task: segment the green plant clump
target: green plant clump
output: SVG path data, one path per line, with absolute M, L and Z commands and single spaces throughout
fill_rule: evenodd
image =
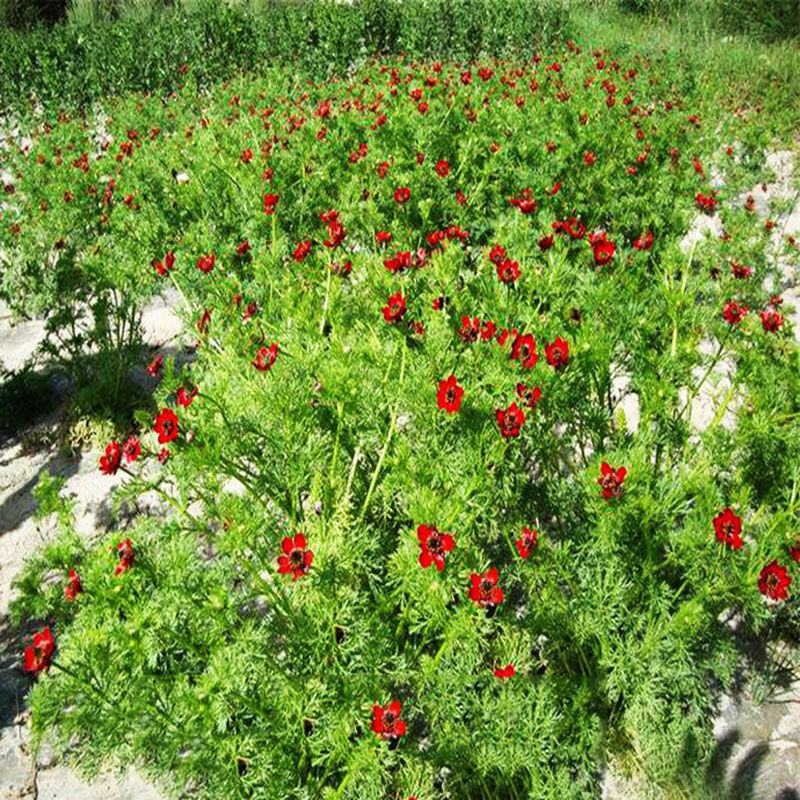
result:
M 655 796 L 719 797 L 701 778 L 716 699 L 739 661 L 726 619 L 769 640 L 797 626 L 800 370 L 780 273 L 763 220 L 733 202 L 740 188 L 712 186 L 713 169 L 746 176 L 761 152 L 757 116 L 696 107 L 675 72 L 573 45 L 544 57 L 472 63 L 379 61 L 338 80 L 311 82 L 280 69 L 200 93 L 134 97 L 112 106 L 106 147 L 95 148 L 91 122 L 78 118 L 38 127 L 28 151 L 15 157 L 17 209 L 0 220 L 4 248 L 13 263 L 28 264 L 60 241 L 72 264 L 114 271 L 139 294 L 174 289 L 195 344 L 194 359 L 150 364 L 160 381 L 155 397 L 104 451 L 100 471 L 130 473 L 116 496 L 120 526 L 93 547 L 77 542 L 55 485 L 40 494 L 65 528 L 64 538 L 22 575 L 15 617 L 48 625 L 24 659 L 38 677 L 30 695 L 35 736 L 69 749 L 88 768 L 140 760 L 183 797 L 360 800 L 598 797 L 603 764 L 611 757 L 637 764 Z M 716 216 L 727 234 L 681 248 L 686 228 L 696 215 Z M 128 519 L 137 500 L 157 497 L 162 514 Z M 781 257 L 796 259 L 796 243 L 781 239 Z

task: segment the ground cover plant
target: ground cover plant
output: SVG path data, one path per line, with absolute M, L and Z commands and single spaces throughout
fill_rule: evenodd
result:
M 38 490 L 42 514 L 56 514 L 63 534 L 21 576 L 15 615 L 38 625 L 21 663 L 36 679 L 31 695 L 35 733 L 74 753 L 91 770 L 106 759 L 141 760 L 188 797 L 351 798 L 553 798 L 598 796 L 601 769 L 609 755 L 634 759 L 655 793 L 702 797 L 702 770 L 716 694 L 730 681 L 739 659 L 729 622 L 769 639 L 790 636 L 797 623 L 799 455 L 797 350 L 780 293 L 782 275 L 769 246 L 774 227 L 731 199 L 763 147 L 757 113 L 716 114 L 646 60 L 573 45 L 532 59 L 462 63 L 379 61 L 340 79 L 313 82 L 282 68 L 197 93 L 125 98 L 112 105 L 99 138 L 93 117 L 65 115 L 39 128 L 13 163 L 12 204 L 0 222 L 8 280 L 39 282 L 45 255 L 55 278 L 86 270 L 132 309 L 165 288 L 176 290 L 194 343 L 191 362 L 161 356 L 141 362 L 160 382 L 156 395 L 105 448 L 98 473 L 130 473 L 118 496 L 120 528 L 91 547 L 80 541 L 58 481 L 44 480 Z M 691 426 L 691 412 L 719 363 L 737 366 L 731 390 L 702 432 Z M 687 225 L 695 214 L 722 214 L 723 236 L 681 249 Z M 143 497 L 156 498 L 165 513 L 126 521 Z M 622 384 L 638 397 L 638 420 L 627 418 L 619 402 Z M 784 237 L 781 256 L 793 257 L 798 243 Z M 713 178 L 722 169 L 732 178 L 727 188 Z

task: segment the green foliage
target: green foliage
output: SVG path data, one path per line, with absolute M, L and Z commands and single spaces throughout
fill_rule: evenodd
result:
M 26 31 L 0 30 L 0 104 L 25 111 L 31 97 L 51 111 L 85 105 L 123 90 L 168 92 L 187 82 L 181 67 L 189 66 L 191 80 L 203 86 L 245 70 L 258 71 L 268 64 L 289 63 L 319 75 L 343 71 L 377 53 L 405 51 L 409 56 L 472 57 L 489 51 L 498 56 L 515 52 L 528 53 L 566 31 L 567 19 L 561 0 L 367 0 L 351 2 L 277 0 L 260 9 L 237 4 L 207 3 L 161 8 L 137 2 L 135 14 L 127 3 L 125 13 L 105 12 L 94 3 L 75 5 L 71 23 Z
M 729 201 L 751 180 L 763 133 L 748 115 L 731 116 L 669 54 L 659 63 L 571 46 L 537 60 L 430 64 L 383 60 L 342 79 L 310 83 L 288 67 L 233 80 L 199 95 L 193 82 L 172 97 L 133 95 L 108 106 L 109 149 L 94 154 L 95 119 L 78 117 L 36 127 L 30 152 L 13 154 L 18 204 L 0 228 L 10 264 L 37 265 L 60 239 L 71 261 L 132 303 L 173 286 L 199 342 L 191 365 L 168 358 L 155 401 L 136 412 L 134 430 L 143 448 L 116 498 L 120 524 L 93 547 L 61 543 L 34 562 L 21 580 L 16 616 L 52 621 L 59 652 L 31 692 L 35 736 L 77 746 L 83 763 L 137 759 L 196 797 L 356 800 L 596 797 L 606 756 L 635 759 L 655 793 L 699 796 L 717 692 L 732 676 L 737 656 L 725 619 L 735 612 L 744 630 L 768 637 L 796 621 L 798 568 L 788 554 L 797 537 L 800 374 L 789 314 L 777 334 L 764 331 L 757 313 L 771 301 L 763 279 L 779 280 L 763 221 Z M 733 176 L 720 196 L 728 239 L 706 239 L 687 254 L 679 246 L 713 166 Z M 723 360 L 737 365 L 732 393 L 702 432 L 691 425 L 692 408 Z M 371 705 L 400 699 L 409 730 L 394 750 L 370 731 Z M 495 412 L 520 399 L 517 383 L 536 384 L 543 393 L 515 438 L 501 438 Z M 417 527 L 425 523 L 455 536 L 444 570 L 421 568 Z M 470 576 L 497 565 L 505 599 L 491 615 L 468 599 Z M 302 530 L 314 555 L 309 572 L 295 581 L 277 569 L 285 538 Z M 758 592 L 759 573 L 775 558 L 795 577 L 788 601 L 771 607 Z M 614 259 L 600 267 L 584 234 L 554 233 L 553 223 L 575 216 L 616 243 Z M 716 540 L 712 519 L 728 506 L 743 518 L 744 547 L 734 551 Z M 466 391 L 458 414 L 437 407 L 437 383 L 452 373 Z M 605 500 L 597 483 L 604 462 L 628 468 L 623 493 Z M 639 401 L 639 425 L 620 425 L 618 380 L 625 376 Z M 520 264 L 520 278 L 506 286 L 487 256 L 498 243 Z M 515 330 L 535 335 L 539 362 L 526 367 L 510 355 Z M 152 418 L 163 407 L 178 413 L 178 438 L 157 442 Z M 56 482 L 39 489 L 43 509 L 71 525 Z M 406 324 L 387 324 L 381 308 L 399 290 L 408 301 Z M 558 370 L 546 361 L 543 344 L 566 338 L 570 361 Z M 458 335 L 465 316 L 498 326 L 471 344 Z M 319 215 L 335 209 L 347 235 L 337 248 Z M 514 545 L 524 526 L 539 528 L 539 543 L 525 559 Z M 721 310 L 733 296 L 753 310 L 734 328 Z M 63 596 L 67 568 L 78 568 L 85 591 L 70 602 Z M 385 264 L 398 250 L 418 255 L 416 265 L 395 273 Z M 276 342 L 279 354 L 269 369 L 255 369 L 258 349 Z M 736 258 L 755 265 L 759 279 L 736 278 L 728 264 Z M 131 525 L 124 511 L 146 498 L 158 507 Z M 508 201 L 529 188 L 538 202 L 524 213 Z M 136 557 L 123 570 L 116 547 L 129 537 Z M 174 269 L 160 276 L 150 263 L 173 251 Z M 193 402 L 177 405 L 177 392 L 196 385 Z M 510 662 L 518 673 L 505 681 L 492 673 Z M 648 229 L 655 235 L 650 250 L 633 244 Z M 265 193 L 279 195 L 273 214 L 265 214 Z M 199 270 L 198 258 L 214 253 L 214 269 Z M 386 248 L 375 241 L 379 229 L 394 235 Z M 407 203 L 394 200 L 397 187 L 411 187 Z M 333 23 L 318 10 L 314 31 Z M 400 19 L 398 37 L 417 37 Z M 456 46 L 437 30 L 437 46 Z M 723 423 L 730 403 L 737 425 Z M 307 239 L 307 257 L 292 254 Z M 737 142 L 729 156 L 718 142 Z

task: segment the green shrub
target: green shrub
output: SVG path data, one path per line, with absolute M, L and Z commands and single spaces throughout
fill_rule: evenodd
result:
M 49 110 L 88 105 L 109 95 L 132 90 L 168 92 L 184 82 L 180 67 L 188 63 L 192 74 L 202 85 L 230 77 L 242 70 L 258 70 L 282 60 L 320 75 L 343 71 L 377 53 L 405 51 L 409 56 L 470 57 L 489 51 L 498 56 L 514 52 L 528 53 L 564 32 L 568 23 L 562 0 L 386 0 L 358 0 L 354 2 L 276 0 L 259 9 L 213 2 L 151 11 L 151 3 L 137 4 L 137 13 L 116 14 L 113 7 L 105 12 L 92 3 L 74 6 L 71 24 L 20 32 L 9 30 L 0 31 L 0 106 L 24 109 L 33 96 Z
M 190 366 L 167 359 L 155 399 L 105 449 L 102 470 L 130 472 L 113 502 L 121 524 L 94 547 L 77 548 L 53 483 L 41 495 L 62 521 L 64 540 L 25 571 L 15 616 L 51 621 L 58 652 L 31 692 L 35 737 L 75 751 L 90 768 L 137 759 L 192 797 L 315 800 L 582 798 L 598 796 L 602 763 L 610 756 L 638 761 L 654 794 L 703 797 L 702 761 L 713 745 L 711 723 L 718 694 L 734 673 L 738 657 L 726 618 L 766 638 L 797 623 L 797 539 L 800 375 L 789 315 L 764 289 L 763 279 L 777 277 L 763 221 L 729 202 L 741 189 L 732 182 L 718 195 L 727 238 L 705 240 L 685 254 L 679 244 L 709 187 L 710 168 L 746 161 L 759 139 L 749 120 L 725 114 L 679 66 L 582 51 L 574 45 L 533 59 L 416 63 L 382 60 L 345 78 L 309 83 L 289 65 L 198 92 L 192 82 L 175 96 L 134 96 L 108 105 L 110 148 L 88 161 L 95 120 L 76 117 L 36 131 L 31 153 L 13 155 L 19 207 L 0 221 L 3 247 L 14 263 L 41 264 L 53 240 L 65 239 L 71 265 L 91 270 L 92 280 L 138 298 L 174 286 L 198 343 Z M 691 427 L 692 400 L 704 396 L 721 361 L 737 365 L 735 382 L 703 432 Z M 281 25 L 349 43 L 351 30 L 328 31 L 331 17 L 285 7 Z M 426 558 L 424 525 L 454 535 L 440 570 Z M 399 700 L 407 729 L 371 730 L 375 708 Z M 639 426 L 620 412 L 617 382 L 624 377 L 639 398 Z M 130 523 L 126 509 L 155 495 L 163 513 Z M 795 581 L 785 594 L 767 580 L 773 560 Z M 116 181 L 107 206 L 89 194 L 105 174 Z M 66 595 L 68 570 L 77 569 L 84 591 L 69 601 Z M 427 43 L 400 18 L 397 34 L 422 49 Z M 479 580 L 493 566 L 499 570 L 500 598 Z M 732 260 L 754 265 L 758 278 L 735 275 Z M 435 32 L 437 47 L 456 48 L 448 33 Z M 741 142 L 729 155 L 717 152 L 720 140 Z

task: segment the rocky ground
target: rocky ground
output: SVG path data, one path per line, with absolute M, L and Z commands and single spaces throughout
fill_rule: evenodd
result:
M 31 429 L 0 445 L 0 800 L 160 800 L 164 794 L 132 768 L 123 773 L 107 772 L 89 784 L 47 750 L 34 755 L 28 745 L 29 731 L 25 697 L 29 683 L 18 667 L 22 643 L 8 623 L 7 614 L 12 595 L 11 581 L 38 546 L 54 533 L 48 524 L 35 522 L 32 490 L 43 471 L 66 477 L 66 490 L 75 497 L 79 532 L 90 538 L 103 532 L 110 523 L 107 505 L 110 494 L 123 475 L 98 480 L 96 451 L 65 456 L 53 441 L 59 415 L 58 410 Z M 715 727 L 717 746 L 707 775 L 710 788 L 725 800 L 800 800 L 800 680 L 796 680 L 765 703 L 756 703 L 746 685 L 739 693 L 723 697 Z M 775 179 L 744 194 L 738 203 L 753 195 L 756 213 L 777 220 L 774 232 L 775 258 L 779 258 L 780 244 L 786 235 L 800 236 L 800 206 L 792 152 L 785 151 L 768 154 L 767 165 Z M 35 320 L 14 325 L 4 309 L 0 308 L 0 352 L 5 369 L 18 369 L 31 357 L 43 335 L 43 325 Z M 733 364 L 723 361 L 692 405 L 692 421 L 698 429 L 705 428 L 718 413 L 720 404 L 729 392 Z M 180 335 L 181 325 L 169 298 L 148 308 L 143 319 L 147 342 L 155 349 L 173 347 Z M 606 800 L 641 800 L 647 795 L 640 781 L 623 777 L 612 764 L 607 771 L 603 795 Z M 800 336 L 800 288 L 794 268 L 787 264 L 782 266 L 781 285 L 767 287 L 772 291 L 781 291 L 787 306 L 793 306 L 792 323 Z M 615 383 L 616 398 L 630 430 L 638 426 L 638 399 L 628 388 L 628 378 L 621 374 Z M 683 243 L 686 252 L 706 234 L 720 234 L 719 218 L 699 215 Z M 723 424 L 735 423 L 735 397 L 724 412 Z M 789 212 L 774 214 L 775 202 L 790 208 Z

